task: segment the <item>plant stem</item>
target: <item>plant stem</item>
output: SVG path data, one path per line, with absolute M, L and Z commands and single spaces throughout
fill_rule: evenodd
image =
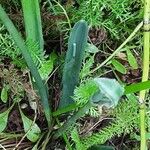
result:
M 144 43 L 143 47 L 144 51 L 143 54 L 144 52 L 143 61 L 143 67 L 142 82 L 143 82 L 148 80 L 149 72 L 149 63 L 150 47 L 150 30 L 149 32 L 150 28 L 150 0 L 145 0 L 144 5 L 144 23 L 143 21 L 144 25 Z M 141 144 L 140 148 L 141 150 L 145 150 L 147 149 L 146 142 L 146 137 L 145 120 L 145 114 L 146 116 L 145 112 L 146 108 L 145 104 L 146 90 L 142 90 L 144 91 L 140 91 L 140 93 L 139 98 L 141 103 L 140 108 L 140 120 L 141 136 Z
M 52 0 L 63 10 L 63 12 L 66 17 L 69 27 L 70 30 L 71 28 L 71 23 L 68 15 L 66 11 L 62 5 L 58 2 L 56 0 Z M 49 0 L 48 1 L 51 6 L 51 1 Z
M 93 73 L 99 69 L 103 66 L 115 56 L 128 42 L 133 38 L 143 25 L 143 22 L 139 23 L 132 33 L 130 35 L 117 49 L 104 61 L 97 67 L 90 71 L 92 72 L 89 73 Z

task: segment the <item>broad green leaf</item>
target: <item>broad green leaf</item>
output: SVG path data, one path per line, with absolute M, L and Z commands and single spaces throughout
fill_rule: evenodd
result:
M 128 48 L 127 51 L 126 49 L 128 61 L 130 65 L 133 69 L 137 69 L 138 67 L 138 65 L 136 59 L 132 53 Z
M 8 120 L 8 116 L 11 109 L 9 109 L 4 112 L 0 114 L 0 133 L 4 131 L 7 125 Z
M 95 45 L 88 43 L 87 44 L 85 50 L 86 51 L 90 53 L 96 54 L 95 53 L 99 52 L 99 50 Z
M 50 59 L 46 61 L 42 64 L 40 69 L 39 70 L 40 75 L 43 80 L 47 80 L 47 79 L 49 75 L 52 71 L 53 69 L 54 61 L 55 61 L 57 56 L 56 55 L 55 53 L 52 53 L 49 58 Z
M 118 61 L 114 59 L 111 61 L 111 62 L 115 69 L 119 72 L 123 74 L 126 74 L 127 72 L 126 68 Z
M 41 130 L 40 129 L 36 123 L 33 123 L 33 121 L 29 119 L 29 118 L 24 115 L 22 111 L 20 111 L 23 123 L 24 129 L 24 130 L 27 134 L 28 131 L 27 137 L 30 141 L 35 142 L 38 140 L 41 134 Z
M 8 98 L 8 86 L 6 85 L 4 85 L 1 92 L 1 99 L 5 104 L 7 102 Z
M 95 78 L 94 81 L 96 82 L 99 87 L 99 91 L 94 94 L 91 99 L 91 101 L 95 104 L 97 104 L 101 106 L 106 106 L 107 108 L 114 107 L 118 104 L 119 99 L 120 99 L 124 92 L 124 87 L 118 83 L 115 79 L 101 78 Z

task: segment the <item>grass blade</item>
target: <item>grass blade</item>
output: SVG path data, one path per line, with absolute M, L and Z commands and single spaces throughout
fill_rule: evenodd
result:
M 148 89 L 150 89 L 150 80 L 147 81 L 138 83 L 132 84 L 128 86 L 125 87 L 125 94 L 135 93 L 136 92 Z
M 49 106 L 48 100 L 48 96 L 46 91 L 46 87 L 45 87 L 43 82 L 35 65 L 33 62 L 29 52 L 28 51 L 28 50 L 21 36 L 10 19 L 9 18 L 7 14 L 5 12 L 1 5 L 0 6 L 0 19 L 7 29 L 11 35 L 14 40 L 16 44 L 20 50 L 27 64 L 29 69 L 30 69 L 31 73 L 34 78 L 39 91 L 38 91 L 40 95 L 46 117 L 47 121 L 48 121 L 48 125 L 50 126 L 51 118 L 51 110 Z

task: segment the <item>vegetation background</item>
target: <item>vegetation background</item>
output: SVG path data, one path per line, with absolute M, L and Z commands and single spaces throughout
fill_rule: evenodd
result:
M 150 7 L 150 2 L 135 0 L 58 0 L 32 0 L 0 0 L 0 89 L 1 93 L 0 110 L 0 147 L 5 150 L 25 149 L 38 150 L 54 149 L 99 150 L 142 150 L 149 149 L 150 128 L 149 125 L 149 93 L 145 89 L 150 89 L 150 84 L 148 80 L 149 66 L 149 30 L 150 26 L 143 21 L 143 15 L 145 20 L 149 20 L 148 11 Z M 138 84 L 141 80 L 148 82 Z M 131 84 L 135 86 L 127 86 Z

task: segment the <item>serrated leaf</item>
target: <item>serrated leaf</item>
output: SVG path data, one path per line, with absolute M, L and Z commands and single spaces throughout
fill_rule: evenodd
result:
M 41 134 L 41 130 L 40 129 L 36 123 L 33 123 L 33 121 L 29 119 L 29 118 L 24 115 L 22 111 L 20 111 L 23 123 L 24 130 L 27 134 L 28 131 L 27 137 L 30 141 L 35 142 L 38 140 Z
M 130 65 L 133 69 L 137 69 L 138 67 L 137 61 L 133 54 L 132 53 L 129 49 L 126 50 L 127 54 L 127 58 Z
M 127 72 L 126 68 L 118 61 L 114 59 L 111 61 L 111 62 L 115 69 L 119 72 L 123 74 L 126 74 Z
M 87 44 L 85 50 L 86 51 L 90 53 L 96 54 L 95 53 L 99 52 L 99 50 L 95 45 L 88 43 Z
M 115 79 L 101 78 L 95 78 L 94 80 L 97 84 L 99 88 L 99 91 L 94 94 L 91 99 L 91 100 L 94 104 L 98 104 L 100 106 L 104 106 L 108 108 L 113 107 L 115 107 L 118 103 L 119 99 L 120 99 L 124 92 L 124 87 L 118 83 Z
M 53 70 L 54 62 L 55 61 L 57 56 L 56 55 L 55 53 L 52 53 L 49 58 L 50 59 L 41 64 L 41 68 L 39 70 L 40 75 L 43 80 L 47 80 L 47 79 L 49 75 L 52 71 Z
M 7 102 L 8 98 L 8 87 L 5 85 L 4 85 L 1 92 L 1 99 L 5 104 Z
M 86 62 L 84 63 L 82 68 L 80 72 L 80 78 L 82 79 L 88 75 L 90 75 L 91 67 L 93 66 L 94 60 L 94 56 L 91 56 L 87 59 L 89 60 L 84 61 Z
M 8 116 L 11 109 L 9 109 L 4 112 L 0 114 L 0 133 L 4 131 L 7 125 L 8 120 Z
M 71 132 L 71 137 L 74 142 L 75 142 L 76 146 L 76 150 L 79 150 L 84 149 L 82 144 L 80 140 L 79 134 L 77 130 L 77 128 L 74 128 Z
M 22 58 L 19 58 L 12 60 L 11 64 L 12 63 L 18 67 L 22 69 L 24 69 L 28 66 L 27 65 L 24 59 Z

